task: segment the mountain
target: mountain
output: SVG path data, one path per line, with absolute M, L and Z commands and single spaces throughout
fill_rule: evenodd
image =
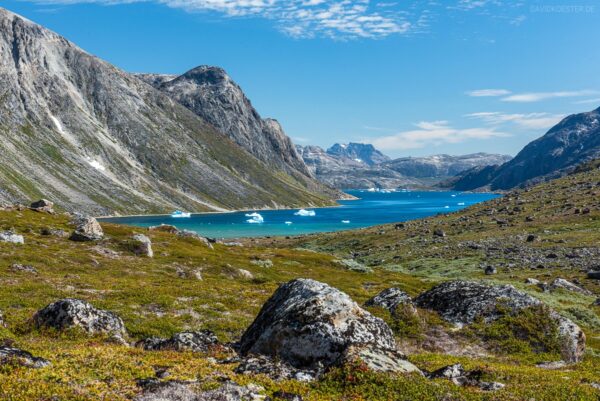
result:
M 369 165 L 366 161 L 357 157 L 357 154 L 348 153 L 355 157 L 338 154 L 328 151 L 342 145 L 335 145 L 326 151 L 317 146 L 297 146 L 298 153 L 300 154 L 311 172 L 317 179 L 326 184 L 335 188 L 346 189 L 381 188 L 386 188 L 409 187 L 420 186 L 419 182 L 406 177 L 399 173 L 387 168 L 382 167 L 378 164 Z
M 377 164 L 390 160 L 390 158 L 374 148 L 371 144 L 352 143 L 346 144 L 342 144 L 336 143 L 327 150 L 327 154 L 340 159 L 348 159 L 371 166 Z
M 521 186 L 525 186 L 552 178 L 558 177 L 574 169 L 582 163 L 600 157 L 600 108 L 589 112 L 568 116 L 552 128 L 542 137 L 530 143 L 513 159 L 499 166 L 491 166 L 481 169 L 470 170 L 448 184 L 458 190 L 472 190 L 482 188 L 487 188 L 491 190 L 505 190 Z
M 137 77 L 149 83 L 201 117 L 260 160 L 294 175 L 300 174 L 310 176 L 308 169 L 298 154 L 290 138 L 285 135 L 281 126 L 275 119 L 262 119 L 242 90 L 222 68 L 207 66 L 201 66 L 191 70 L 180 76 L 149 74 L 136 74 Z
M 512 157 L 505 155 L 483 153 L 475 153 L 466 155 L 454 156 L 442 154 L 425 157 L 412 157 L 400 158 L 384 163 L 385 166 L 406 176 L 417 178 L 440 178 L 454 176 L 472 168 L 503 163 L 509 161 Z
M 256 158 L 220 132 L 207 121 L 145 82 L 87 53 L 60 36 L 0 7 L 0 201 L 25 201 L 35 197 L 47 197 L 66 209 L 83 211 L 95 214 L 164 212 L 179 208 L 196 211 L 332 204 L 328 193 L 315 193 L 309 188 L 311 179 L 304 175 L 300 180 L 287 174 L 284 170 Z M 315 183 L 312 187 L 323 188 Z

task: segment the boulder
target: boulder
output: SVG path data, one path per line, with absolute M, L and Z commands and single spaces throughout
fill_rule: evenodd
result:
M 10 271 L 15 272 L 23 272 L 33 274 L 38 274 L 38 272 L 33 266 L 14 263 L 10 267 Z
M 30 353 L 26 351 L 13 347 L 7 346 L 0 346 L 0 365 L 11 363 L 26 367 L 33 368 L 40 368 L 45 367 L 50 365 L 50 362 L 43 358 L 35 357 Z
M 587 273 L 587 277 L 590 279 L 600 280 L 600 271 L 590 271 Z
M 395 340 L 391 330 L 384 321 L 373 316 L 361 308 L 346 294 L 323 283 L 308 279 L 296 279 L 280 286 L 263 307 L 255 320 L 244 334 L 240 342 L 240 351 L 242 355 L 255 354 L 275 357 L 297 368 L 306 368 L 310 369 L 331 366 L 337 363 L 350 346 L 356 345 L 367 346 L 374 352 L 380 349 L 384 352 L 396 350 Z
M 177 235 L 184 238 L 192 238 L 197 240 L 201 242 L 208 247 L 208 248 L 213 249 L 213 245 L 211 243 L 208 239 L 193 231 L 187 230 L 177 230 Z
M 53 206 L 54 208 L 54 203 L 50 201 L 45 199 L 42 199 L 32 203 L 30 206 L 31 209 L 39 212 L 54 213 Z
M 549 286 L 549 290 L 552 291 L 559 289 L 563 289 L 569 291 L 575 292 L 586 295 L 591 295 L 591 292 L 578 286 L 571 282 L 562 278 L 556 278 Z
M 360 362 L 373 371 L 383 372 L 404 373 L 422 373 L 418 368 L 407 360 L 404 354 L 396 350 L 383 349 L 366 345 L 350 345 L 344 352 L 337 364 L 342 364 Z
M 85 241 L 96 241 L 101 240 L 104 236 L 103 230 L 98 222 L 95 218 L 91 217 L 79 217 L 75 222 L 76 228 L 70 237 L 71 240 L 76 241 L 84 242 Z
M 91 334 L 110 334 L 120 337 L 127 335 L 123 321 L 115 314 L 108 311 L 97 309 L 87 302 L 82 300 L 69 298 L 57 301 L 38 311 L 33 317 L 34 324 L 38 327 L 49 327 L 61 330 L 78 327 Z
M 478 387 L 484 391 L 496 391 L 505 387 L 504 384 L 496 382 L 489 382 L 481 381 L 482 372 L 478 370 L 467 372 L 461 364 L 454 364 L 439 369 L 428 374 L 427 377 L 431 379 L 447 379 L 459 386 L 469 386 Z
M 250 356 L 242 359 L 240 363 L 235 369 L 235 373 L 246 375 L 251 374 L 255 375 L 258 374 L 265 375 L 275 381 L 288 380 L 294 380 L 308 382 L 316 379 L 322 372 L 321 370 L 306 370 L 298 369 L 284 362 L 262 355 L 255 356 Z
M 399 305 L 405 305 L 413 311 L 416 312 L 416 310 L 413 304 L 411 297 L 406 293 L 398 288 L 393 287 L 382 291 L 378 294 L 367 301 L 366 301 L 364 305 L 370 307 L 380 307 L 389 311 L 393 314 Z
M 167 233 L 176 234 L 180 231 L 176 227 L 172 225 L 163 224 L 156 226 L 152 226 L 147 229 L 150 231 L 165 232 Z
M 486 275 L 493 275 L 497 273 L 497 269 L 493 266 L 487 266 L 484 271 Z
M 24 238 L 22 235 L 18 235 L 11 231 L 7 231 L 3 232 L 0 232 L 0 242 L 10 243 L 15 244 L 24 244 Z
M 215 334 L 211 331 L 207 330 L 191 332 L 183 332 L 175 334 L 170 338 L 168 339 L 153 337 L 145 339 L 135 345 L 149 351 L 160 350 L 181 351 L 204 352 L 208 352 L 212 346 L 213 347 L 219 344 L 219 342 Z
M 433 234 L 435 237 L 439 237 L 443 238 L 446 237 L 446 234 L 444 230 L 440 229 L 435 229 L 433 233 Z
M 238 269 L 238 274 L 240 278 L 251 280 L 254 279 L 254 275 L 249 271 L 244 269 L 239 268 L 241 269 Z
M 503 308 L 515 313 L 529 307 L 541 305 L 541 301 L 523 292 L 516 290 L 512 285 L 489 285 L 476 282 L 458 280 L 440 284 L 416 298 L 415 302 L 417 306 L 436 311 L 446 320 L 460 326 L 473 323 L 478 318 L 482 318 L 487 323 L 498 319 L 503 315 L 496 306 L 501 303 Z M 585 334 L 575 323 L 552 310 L 549 317 L 557 323 L 559 329 L 559 333 L 564 339 L 561 351 L 564 360 L 568 362 L 578 362 L 582 357 L 585 350 Z
M 169 382 L 157 382 L 146 383 L 143 393 L 133 399 L 136 401 L 260 401 L 267 400 L 267 397 L 261 394 L 264 390 L 262 387 L 251 384 L 245 386 L 241 386 L 233 382 L 227 382 L 218 389 L 207 391 L 201 391 L 194 386 L 195 383 L 190 383 L 173 381 Z
M 132 249 L 135 254 L 139 256 L 143 256 L 147 257 L 152 258 L 154 254 L 153 252 L 151 239 L 146 236 L 142 234 L 135 234 L 132 239 Z

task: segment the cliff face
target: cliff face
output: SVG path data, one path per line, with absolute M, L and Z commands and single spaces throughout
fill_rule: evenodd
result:
M 494 190 L 504 190 L 536 183 L 561 176 L 575 168 L 580 164 L 600 157 L 600 108 L 593 111 L 572 115 L 567 117 L 541 137 L 530 143 L 513 159 L 499 166 L 491 166 L 480 171 L 472 170 L 452 182 L 454 188 L 462 190 L 471 190 L 485 187 Z
M 229 139 L 224 137 L 208 122 L 146 83 L 85 52 L 62 37 L 6 10 L 0 9 L 0 196 L 0 201 L 24 201 L 41 196 L 50 198 L 65 208 L 97 214 L 158 212 L 181 208 L 194 211 L 287 206 L 331 203 L 329 196 L 315 193 L 304 182 L 274 170 Z

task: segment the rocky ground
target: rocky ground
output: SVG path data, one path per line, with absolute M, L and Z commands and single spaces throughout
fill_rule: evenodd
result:
M 219 242 L 166 225 L 147 229 L 98 224 L 93 218 L 55 213 L 50 202 L 5 207 L 0 212 L 0 398 L 15 400 L 342 400 L 597 400 L 600 394 L 599 287 L 594 275 L 598 253 L 600 171 L 593 170 L 446 216 L 346 233 L 298 238 Z

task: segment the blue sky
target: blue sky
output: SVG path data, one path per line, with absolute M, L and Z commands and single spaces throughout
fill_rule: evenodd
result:
M 438 153 L 461 154 L 480 151 L 514 154 L 567 114 L 591 110 L 600 106 L 600 52 L 596 49 L 600 34 L 600 5 L 593 0 L 559 1 L 449 0 L 444 1 L 374 0 L 3 0 L 1 5 L 54 30 L 90 52 L 130 72 L 182 73 L 200 64 L 222 66 L 240 84 L 262 116 L 277 118 L 296 143 L 327 147 L 335 142 L 369 142 L 391 156 L 418 156 Z

